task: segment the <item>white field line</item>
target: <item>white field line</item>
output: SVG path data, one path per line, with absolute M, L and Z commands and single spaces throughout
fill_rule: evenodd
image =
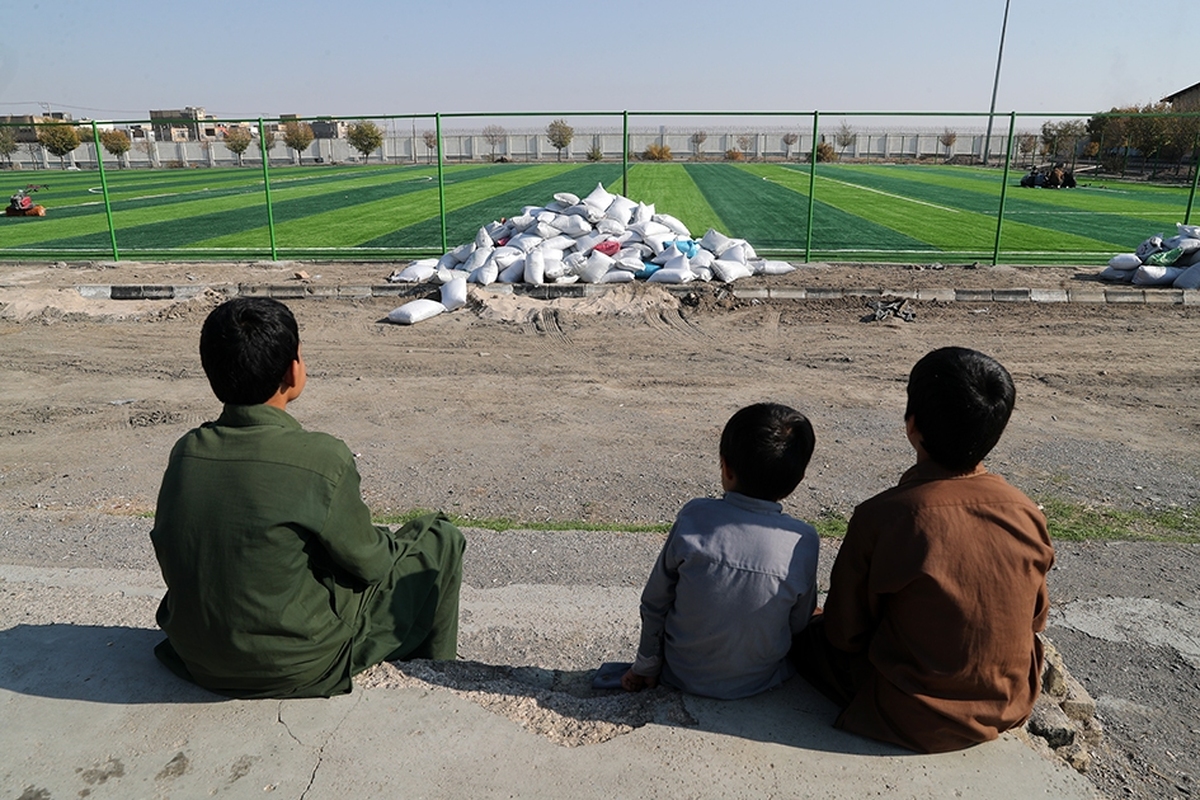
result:
M 960 210 L 939 205 L 872 188 L 866 187 L 860 185 L 823 176 L 817 176 L 820 180 L 828 181 L 864 191 L 874 193 L 920 205 L 938 209 L 951 213 L 961 213 Z M 764 175 L 763 180 L 783 185 L 780 181 L 774 180 Z

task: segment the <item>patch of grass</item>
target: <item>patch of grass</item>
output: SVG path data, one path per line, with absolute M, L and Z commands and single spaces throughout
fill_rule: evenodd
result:
M 812 522 L 818 533 L 823 538 L 844 538 L 847 528 L 848 520 L 842 515 L 830 512 L 825 512 L 820 515 Z
M 469 517 L 447 514 L 455 526 L 479 528 L 500 532 L 512 530 L 557 531 L 611 531 L 633 533 L 668 533 L 670 524 L 637 524 L 617 522 L 588 522 L 576 520 L 521 520 L 503 517 Z M 373 520 L 378 524 L 399 526 L 432 511 L 418 508 L 398 514 L 382 515 Z
M 1131 510 L 1092 506 L 1072 503 L 1056 498 L 1046 498 L 1039 502 L 1046 516 L 1051 538 L 1068 541 L 1099 540 L 1129 540 L 1200 543 L 1200 509 Z

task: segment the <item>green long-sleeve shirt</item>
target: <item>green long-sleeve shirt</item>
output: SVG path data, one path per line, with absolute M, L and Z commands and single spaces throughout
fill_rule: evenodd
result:
M 352 454 L 343 442 L 327 434 L 306 431 L 287 413 L 270 406 L 227 406 L 217 420 L 186 433 L 174 447 L 160 488 L 152 540 L 168 590 L 156 617 L 170 644 L 160 648 L 160 657 L 179 672 L 180 661 L 194 681 L 216 691 L 237 696 L 295 696 L 326 695 L 349 691 L 353 643 L 377 586 L 387 579 L 405 545 L 387 529 L 374 526 L 360 494 L 360 481 Z

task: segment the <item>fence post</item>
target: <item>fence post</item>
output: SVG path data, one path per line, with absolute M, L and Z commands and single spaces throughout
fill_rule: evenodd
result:
M 1010 171 L 1015 126 L 1016 112 L 1012 111 L 1010 115 L 1010 122 L 1002 176 L 1002 181 L 997 218 L 997 223 L 992 262 L 994 267 L 998 262 L 1006 196 Z
M 1193 154 L 1195 157 L 1195 161 L 1193 165 L 1193 179 L 1184 219 L 1184 225 L 1190 224 L 1191 216 L 1194 205 L 1195 196 L 1197 191 L 1197 185 L 1200 180 L 1200 147 L 1197 146 L 1200 141 L 1200 134 L 1193 139 Z
M 810 155 L 810 179 L 809 184 L 805 250 L 804 263 L 810 263 L 811 249 L 813 235 L 814 203 L 815 185 L 815 172 L 817 159 L 818 143 L 819 111 L 812 111 L 813 118 L 812 139 L 812 149 Z
M 443 157 L 441 122 L 441 115 L 438 111 L 435 115 L 435 127 L 437 142 L 437 166 L 439 197 L 440 245 L 442 254 L 447 253 L 446 206 L 445 199 Z
M 266 204 L 271 256 L 272 261 L 278 261 L 276 235 L 273 216 L 273 208 L 270 190 L 269 171 L 268 161 L 269 157 L 264 134 L 265 130 L 263 118 L 259 117 L 258 122 L 260 149 L 262 160 L 265 200 Z
M 97 165 L 99 173 L 107 223 L 109 229 L 112 254 L 114 261 L 119 261 L 119 256 L 114 223 L 112 214 L 109 190 L 107 185 L 106 176 L 100 149 L 101 145 L 99 137 L 97 124 L 94 119 L 91 123 L 93 143 L 95 149 Z
M 623 125 L 622 146 L 622 196 L 628 197 L 628 153 L 629 149 L 628 144 L 628 110 L 622 112 Z

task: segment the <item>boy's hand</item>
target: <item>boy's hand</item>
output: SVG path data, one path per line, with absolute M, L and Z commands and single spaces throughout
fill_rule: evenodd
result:
M 634 673 L 631 668 L 622 676 L 621 683 L 623 689 L 630 692 L 634 692 L 642 690 L 643 688 L 652 689 L 658 685 L 658 676 L 644 676 Z

